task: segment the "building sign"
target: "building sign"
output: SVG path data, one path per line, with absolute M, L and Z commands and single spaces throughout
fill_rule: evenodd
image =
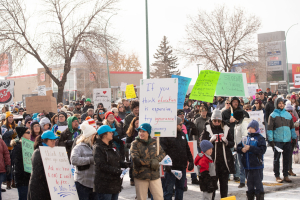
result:
M 268 66 L 276 66 L 281 65 L 281 61 L 268 61 Z
M 0 54 L 0 76 L 2 77 L 6 77 L 11 75 L 12 73 L 12 59 L 10 54 L 8 53 L 4 53 Z
M 279 51 L 274 51 L 270 52 L 267 52 L 267 56 L 281 55 L 281 52 Z
M 46 76 L 44 72 L 41 72 L 40 75 L 40 80 L 41 82 L 45 82 L 46 78 Z
M 294 85 L 295 88 L 300 88 L 300 64 L 292 64 L 292 73 Z

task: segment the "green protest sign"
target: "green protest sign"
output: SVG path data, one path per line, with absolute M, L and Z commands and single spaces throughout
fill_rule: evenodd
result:
M 220 72 L 208 70 L 201 70 L 200 75 L 199 75 L 190 95 L 190 99 L 208 102 L 213 103 L 213 100 L 216 88 L 220 74 Z
M 248 89 L 246 81 L 246 77 L 245 74 L 241 73 L 221 73 L 220 75 L 216 89 L 216 96 L 229 96 L 233 97 L 234 96 L 243 97 L 248 96 Z
M 22 151 L 23 159 L 24 171 L 30 173 L 31 173 L 32 169 L 32 165 L 31 158 L 34 151 L 34 142 L 26 139 L 24 138 L 22 138 Z

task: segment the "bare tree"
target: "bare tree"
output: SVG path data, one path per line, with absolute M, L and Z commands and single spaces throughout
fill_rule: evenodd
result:
M 111 60 L 110 70 L 113 71 L 141 71 L 141 64 L 139 60 L 139 56 L 135 53 L 126 54 L 119 51 L 112 51 L 108 56 L 110 62 Z
M 189 62 L 197 62 L 201 61 L 204 65 L 206 69 L 229 72 L 235 63 L 254 62 L 257 58 L 257 48 L 255 39 L 256 33 L 261 26 L 261 22 L 259 18 L 254 15 L 248 14 L 241 8 L 234 8 L 232 12 L 223 5 L 216 7 L 213 11 L 209 12 L 202 10 L 200 10 L 197 16 L 189 16 L 189 23 L 186 27 L 186 37 L 181 43 L 182 46 L 178 49 L 178 53 L 182 56 L 188 59 Z
M 115 38 L 104 32 L 103 24 L 105 24 L 105 19 L 108 14 L 115 11 L 116 4 L 119 0 L 40 0 L 41 5 L 38 13 L 30 14 L 26 8 L 26 0 L 0 0 L 0 43 L 1 51 L 11 53 L 13 57 L 14 63 L 21 64 L 23 59 L 28 55 L 32 56 L 44 67 L 46 72 L 58 87 L 58 94 L 57 101 L 61 103 L 63 96 L 63 92 L 67 77 L 71 69 L 71 64 L 75 55 L 79 50 L 84 51 L 89 51 L 94 53 L 100 55 L 104 52 L 106 45 L 112 48 L 115 42 Z M 49 69 L 50 66 L 59 63 L 63 63 L 63 75 L 61 80 L 53 75 Z

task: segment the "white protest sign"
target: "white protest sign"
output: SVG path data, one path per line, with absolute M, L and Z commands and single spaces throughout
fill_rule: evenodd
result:
M 172 161 L 169 155 L 166 155 L 164 159 L 160 162 L 161 165 L 170 166 L 172 166 Z
M 93 90 L 93 98 L 95 111 L 97 109 L 97 105 L 100 103 L 102 103 L 105 109 L 106 107 L 107 111 L 110 111 L 111 109 L 111 88 L 98 88 Z
M 273 147 L 280 153 L 284 151 L 280 148 L 276 146 Z
M 248 84 L 248 90 L 249 96 L 254 96 L 256 92 L 256 89 L 258 89 L 258 85 L 256 84 Z
M 171 171 L 178 180 L 180 180 L 182 177 L 182 171 L 176 170 L 171 170 Z
M 296 86 L 300 85 L 300 74 L 294 74 L 294 85 Z
M 38 86 L 38 96 L 46 96 L 46 86 L 45 85 L 42 85 Z
M 258 121 L 259 125 L 260 133 L 264 138 L 266 138 L 266 134 L 265 127 L 263 124 L 264 120 L 264 114 L 262 110 L 258 111 L 254 111 L 248 112 L 249 115 L 251 119 L 253 119 L 257 121 Z
M 70 200 L 79 200 L 76 188 L 69 161 L 67 155 L 65 147 L 52 147 L 54 148 L 49 147 L 41 146 L 39 147 L 41 155 L 46 176 L 48 184 L 49 191 L 52 199 L 59 200 L 59 199 Z
M 121 81 L 120 90 L 125 92 L 126 90 L 127 83 L 123 82 L 122 83 Z
M 158 137 L 176 137 L 177 133 L 177 110 L 178 78 L 168 78 L 166 79 L 140 79 L 140 95 L 139 118 L 139 124 L 145 123 L 149 123 L 152 127 L 152 131 L 151 135 Z

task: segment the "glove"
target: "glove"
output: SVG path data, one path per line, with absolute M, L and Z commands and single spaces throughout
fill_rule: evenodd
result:
M 296 139 L 292 139 L 292 143 L 294 147 L 296 144 Z
M 211 143 L 215 141 L 217 139 L 216 135 L 213 135 L 210 140 Z
M 69 147 L 73 145 L 73 141 L 71 140 L 66 140 L 64 141 L 65 145 Z
M 188 171 L 192 171 L 194 168 L 194 163 L 193 162 L 189 162 L 188 169 Z
M 299 127 L 299 122 L 295 122 L 294 125 L 295 127 Z
M 164 166 L 164 171 L 167 172 L 171 172 L 171 166 Z
M 93 157 L 89 157 L 90 163 L 90 164 L 94 164 L 94 158 Z
M 11 166 L 10 165 L 6 165 L 5 170 L 6 168 L 6 173 L 8 176 L 11 172 Z
M 224 137 L 221 138 L 222 140 L 226 145 L 227 147 L 228 143 L 228 140 Z
M 151 159 L 150 166 L 150 168 L 154 171 L 158 170 L 159 168 L 159 161 L 156 159 Z
M 274 141 L 269 141 L 269 145 L 273 148 L 275 147 L 275 145 Z

